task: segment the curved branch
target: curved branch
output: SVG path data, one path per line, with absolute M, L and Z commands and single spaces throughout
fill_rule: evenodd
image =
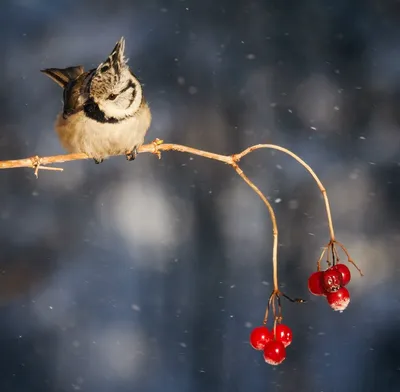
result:
M 238 161 L 243 157 L 252 152 L 256 150 L 266 148 L 280 151 L 292 157 L 306 169 L 314 179 L 322 194 L 324 199 L 325 206 L 330 234 L 331 241 L 335 241 L 335 237 L 332 218 L 331 214 L 330 205 L 326 190 L 321 181 L 312 168 L 303 160 L 298 156 L 291 151 L 283 147 L 277 145 L 269 144 L 259 144 L 250 147 L 238 154 L 234 155 L 234 159 Z
M 175 151 L 188 153 L 223 162 L 230 165 L 240 161 L 243 157 L 256 150 L 265 148 L 277 150 L 285 153 L 293 158 L 303 166 L 311 175 L 317 184 L 323 196 L 325 205 L 331 241 L 335 241 L 335 237 L 329 201 L 326 190 L 319 178 L 313 170 L 305 161 L 289 150 L 281 146 L 270 144 L 260 144 L 252 146 L 237 154 L 230 156 L 217 154 L 177 144 L 163 144 L 162 140 L 157 139 L 151 143 L 141 146 L 138 150 L 139 153 L 151 153 L 159 155 L 161 151 Z M 38 169 L 53 170 L 58 170 L 62 171 L 64 169 L 47 167 L 46 165 L 57 163 L 62 163 L 72 161 L 89 159 L 88 155 L 81 153 L 76 154 L 70 154 L 46 157 L 40 157 L 36 156 L 24 159 L 4 161 L 0 161 L 0 169 L 20 168 L 25 167 L 34 168 L 37 176 Z
M 317 184 L 322 194 L 324 199 L 330 234 L 331 242 L 336 242 L 327 192 L 322 183 L 311 167 L 303 160 L 295 154 L 286 148 L 271 144 L 260 144 L 252 146 L 244 150 L 240 153 L 232 155 L 222 155 L 177 144 L 164 144 L 161 139 L 156 139 L 151 143 L 143 145 L 138 149 L 138 153 L 151 153 L 161 157 L 161 151 L 176 151 L 201 156 L 205 158 L 216 160 L 232 166 L 238 174 L 258 195 L 267 207 L 271 217 L 273 229 L 273 270 L 274 290 L 278 292 L 277 254 L 278 250 L 278 230 L 274 211 L 268 200 L 252 181 L 246 176 L 237 164 L 242 158 L 254 151 L 260 149 L 272 149 L 280 151 L 292 157 L 304 167 L 311 175 Z M 27 167 L 35 169 L 35 175 L 38 176 L 38 170 L 57 170 L 62 171 L 62 168 L 47 166 L 51 164 L 90 159 L 86 154 L 80 153 L 43 157 L 35 156 L 17 160 L 0 161 L 0 169 L 6 169 Z
M 156 139 L 151 143 L 141 146 L 138 150 L 139 153 L 152 153 L 160 156 L 160 151 L 175 151 L 198 155 L 210 159 L 216 160 L 231 165 L 240 161 L 243 157 L 256 150 L 261 149 L 271 149 L 280 151 L 292 157 L 308 171 L 317 184 L 323 196 L 328 223 L 331 241 L 335 241 L 335 237 L 330 205 L 326 190 L 318 176 L 308 164 L 298 156 L 286 148 L 277 145 L 269 144 L 260 144 L 252 146 L 244 150 L 240 153 L 230 156 L 213 153 L 197 149 L 182 145 L 174 144 L 163 144 L 162 140 Z M 70 154 L 46 157 L 40 157 L 36 156 L 24 159 L 4 161 L 0 161 L 0 169 L 5 169 L 27 167 L 34 168 L 36 177 L 39 169 L 52 170 L 58 170 L 62 171 L 64 169 L 58 168 L 46 167 L 46 165 L 71 161 L 89 159 L 88 155 L 81 153 Z

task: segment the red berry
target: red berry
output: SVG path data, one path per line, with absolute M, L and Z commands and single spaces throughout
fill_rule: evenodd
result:
M 268 342 L 272 340 L 272 335 L 268 328 L 264 326 L 260 326 L 253 329 L 250 335 L 250 343 L 253 348 L 257 350 L 263 350 L 265 346 Z
M 286 350 L 283 343 L 279 341 L 275 340 L 271 340 L 273 341 L 268 342 L 265 347 L 264 350 L 264 356 L 265 362 L 271 365 L 278 365 L 282 363 L 286 358 Z
M 342 277 L 342 286 L 345 286 L 350 282 L 351 278 L 351 274 L 349 269 L 346 265 L 342 264 L 336 264 L 333 268 L 340 272 Z
M 345 310 L 350 302 L 350 295 L 348 290 L 344 287 L 343 287 L 338 290 L 338 291 L 330 293 L 327 294 L 327 300 L 332 309 L 336 311 L 341 311 Z
M 342 276 L 340 272 L 332 267 L 323 272 L 323 285 L 325 289 L 328 293 L 337 291 L 341 288 L 342 284 Z
M 308 282 L 308 288 L 309 290 L 312 294 L 317 296 L 326 295 L 325 288 L 324 290 L 323 283 L 323 271 L 319 271 L 314 273 L 309 277 Z
M 291 344 L 293 336 L 292 331 L 289 327 L 283 324 L 278 324 L 276 327 L 276 339 L 277 341 L 281 341 L 285 347 L 285 348 Z

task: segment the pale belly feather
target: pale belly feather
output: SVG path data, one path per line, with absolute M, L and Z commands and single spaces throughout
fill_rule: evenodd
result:
M 65 119 L 60 114 L 57 118 L 55 127 L 61 143 L 66 150 L 71 153 L 77 153 L 81 152 L 86 154 L 90 157 L 100 160 L 112 155 L 123 154 L 129 152 L 143 144 L 145 135 L 150 125 L 151 117 L 149 108 L 145 105 L 142 109 L 139 115 L 129 118 L 119 123 L 103 123 L 97 122 L 85 116 L 83 112 L 79 112 Z

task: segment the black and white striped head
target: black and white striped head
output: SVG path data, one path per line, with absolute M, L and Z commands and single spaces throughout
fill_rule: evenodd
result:
M 124 56 L 125 42 L 123 36 L 117 43 L 107 60 L 100 64 L 94 72 L 89 85 L 89 98 L 100 111 L 104 113 L 105 118 L 120 120 L 135 115 L 142 103 L 142 88 L 139 82 L 131 72 Z

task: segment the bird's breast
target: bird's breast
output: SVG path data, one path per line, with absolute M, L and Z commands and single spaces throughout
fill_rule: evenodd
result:
M 69 152 L 82 152 L 93 158 L 99 159 L 103 159 L 111 155 L 116 155 L 123 154 L 143 144 L 145 135 L 150 125 L 151 118 L 150 111 L 144 110 L 138 115 L 129 118 L 117 123 L 100 123 L 86 116 L 83 111 L 74 114 L 64 119 L 61 113 L 57 118 L 56 127 L 57 133 L 64 148 Z

